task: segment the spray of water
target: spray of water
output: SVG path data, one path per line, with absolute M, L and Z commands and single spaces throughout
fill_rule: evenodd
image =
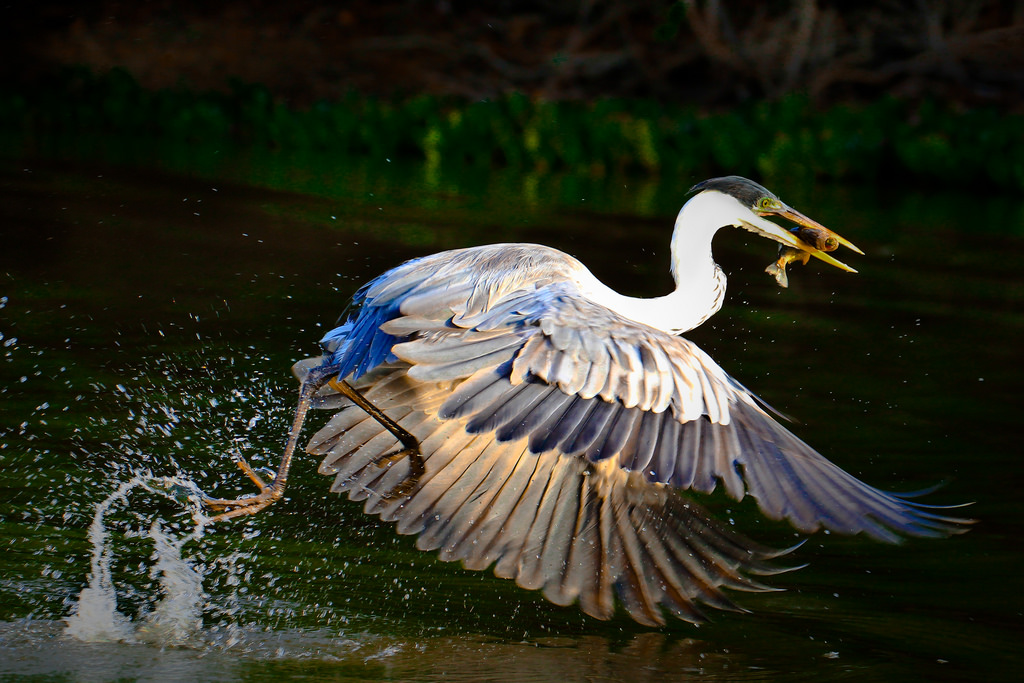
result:
M 145 474 L 137 474 L 124 483 L 97 506 L 88 533 L 92 548 L 91 567 L 88 584 L 81 592 L 71 614 L 65 619 L 67 635 L 84 642 L 147 642 L 164 646 L 185 644 L 202 630 L 202 611 L 206 596 L 202 584 L 202 574 L 183 557 L 182 550 L 187 543 L 200 541 L 209 521 L 198 506 L 196 495 L 182 495 L 195 489 L 191 482 L 174 477 L 155 477 Z M 193 531 L 176 540 L 167 534 L 158 520 L 153 522 L 146 535 L 154 543 L 152 574 L 158 583 L 161 595 L 152 609 L 134 621 L 118 610 L 116 589 L 113 581 L 111 567 L 114 557 L 114 548 L 110 540 L 105 518 L 114 506 L 127 500 L 129 493 L 139 488 L 179 502 L 185 498 L 189 499 L 193 522 Z

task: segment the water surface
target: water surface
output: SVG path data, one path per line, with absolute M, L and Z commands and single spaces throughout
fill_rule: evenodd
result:
M 943 483 L 929 503 L 973 502 L 978 526 L 963 537 L 890 546 L 818 533 L 793 554 L 793 562 L 810 566 L 770 580 L 785 592 L 735 596 L 751 613 L 717 613 L 701 628 L 679 622 L 652 631 L 623 618 L 601 623 L 492 576 L 440 562 L 334 494 L 308 457 L 295 466 L 285 501 L 254 517 L 198 531 L 191 510 L 153 487 L 135 486 L 117 501 L 110 497 L 134 478 L 184 477 L 224 497 L 251 491 L 230 458 L 240 452 L 256 465 L 275 466 L 295 399 L 290 363 L 317 352 L 316 343 L 359 283 L 412 255 L 492 241 L 537 241 L 578 255 L 605 281 L 632 295 L 659 295 L 670 288 L 666 256 L 672 219 L 694 179 L 572 178 L 378 163 L 344 166 L 333 160 L 231 151 L 196 158 L 181 150 L 140 163 L 139 155 L 99 162 L 10 159 L 0 165 L 0 549 L 0 680 L 271 680 L 298 675 L 335 680 L 681 680 L 699 676 L 715 680 L 1012 680 L 1019 667 L 1024 607 L 1020 446 L 1021 340 L 1024 336 L 1024 202 L 1004 198 L 828 187 L 773 187 L 783 198 L 865 248 L 852 276 L 816 264 L 791 269 L 789 290 L 779 290 L 762 270 L 775 256 L 774 246 L 740 231 L 723 231 L 716 240 L 716 258 L 730 274 L 730 298 L 720 315 L 690 335 L 738 379 L 798 421 L 795 431 L 844 468 L 882 489 L 912 490 Z M 66 632 L 96 567 L 94 525 L 104 500 L 103 543 L 123 630 L 101 643 Z M 708 504 L 752 538 L 782 546 L 800 539 L 784 526 L 761 521 L 750 507 L 715 496 Z M 172 596 L 191 592 L 171 619 L 154 618 Z M 187 568 L 201 579 L 201 590 L 174 583 Z

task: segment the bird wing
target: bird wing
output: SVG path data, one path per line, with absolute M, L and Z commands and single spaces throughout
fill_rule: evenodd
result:
M 437 411 L 442 419 L 464 419 L 468 432 L 493 434 L 498 441 L 526 438 L 533 453 L 553 451 L 597 462 L 613 457 L 621 468 L 642 474 L 649 482 L 710 493 L 720 482 L 731 497 L 739 500 L 749 493 L 770 519 L 786 519 L 799 530 L 809 532 L 822 528 L 848 534 L 863 532 L 880 540 L 895 541 L 902 535 L 936 536 L 948 534 L 953 520 L 919 504 L 869 486 L 824 458 L 769 415 L 752 395 L 690 341 L 635 322 L 583 297 L 568 283 L 507 297 L 482 313 L 459 320 L 431 321 L 421 317 L 399 318 L 384 324 L 382 330 L 409 339 L 392 347 L 396 357 L 410 363 L 409 377 L 426 382 L 459 382 Z
M 780 554 L 757 545 L 710 518 L 694 501 L 621 468 L 609 459 L 597 464 L 553 450 L 534 454 L 526 439 L 496 440 L 491 434 L 467 432 L 464 421 L 438 418 L 438 410 L 450 395 L 452 382 L 425 382 L 410 377 L 408 364 L 381 364 L 354 383 L 366 398 L 418 438 L 425 468 L 412 490 L 393 498 L 390 493 L 411 475 L 408 459 L 385 463 L 398 442 L 379 422 L 354 405 L 343 406 L 309 443 L 306 451 L 324 456 L 319 472 L 336 476 L 332 489 L 364 503 L 366 512 L 396 523 L 399 534 L 417 534 L 417 548 L 438 551 L 443 561 L 461 561 L 468 569 L 483 570 L 493 565 L 496 576 L 513 579 L 523 588 L 540 590 L 551 601 L 562 606 L 578 601 L 584 612 L 604 620 L 614 615 L 616 595 L 630 617 L 649 626 L 665 623 L 661 607 L 689 622 L 704 621 L 701 605 L 738 610 L 722 590 L 770 591 L 753 577 L 779 572 L 768 561 Z M 321 398 L 331 400 L 329 388 Z
M 727 374 L 692 342 L 634 321 L 588 299 L 578 286 L 579 263 L 554 250 L 528 245 L 498 245 L 485 252 L 480 249 L 449 252 L 441 262 L 419 261 L 392 271 L 363 289 L 364 307 L 350 325 L 364 332 L 349 335 L 339 351 L 344 368 L 370 368 L 366 353 L 409 363 L 409 377 L 425 383 L 451 382 L 453 390 L 437 410 L 440 419 L 461 419 L 470 433 L 491 434 L 500 442 L 526 438 L 532 453 L 554 451 L 596 463 L 612 457 L 624 470 L 641 473 L 648 481 L 709 493 L 721 483 L 729 495 L 738 500 L 749 494 L 769 518 L 786 520 L 805 533 L 824 528 L 847 534 L 863 533 L 893 543 L 904 535 L 945 536 L 957 522 L 934 509 L 869 486 L 825 459 L 769 415 L 754 395 Z M 346 357 L 361 355 L 360 364 L 344 363 Z

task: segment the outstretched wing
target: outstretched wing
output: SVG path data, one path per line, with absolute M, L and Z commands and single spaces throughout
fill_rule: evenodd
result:
M 774 419 L 751 394 L 690 341 L 640 324 L 585 298 L 573 282 L 563 281 L 510 293 L 472 312 L 448 301 L 437 307 L 399 305 L 396 316 L 380 324 L 378 333 L 396 341 L 389 349 L 393 358 L 408 362 L 410 378 L 427 383 L 452 382 L 452 392 L 437 409 L 440 420 L 461 419 L 470 433 L 488 435 L 500 442 L 526 438 L 532 453 L 553 451 L 595 463 L 613 458 L 623 469 L 641 474 L 649 481 L 702 492 L 712 492 L 720 482 L 735 500 L 752 495 L 762 511 L 772 519 L 786 519 L 802 532 L 823 528 L 846 534 L 865 533 L 880 540 L 895 541 L 904 535 L 940 536 L 960 528 L 961 522 L 932 508 L 871 487 L 825 459 Z M 417 294 L 421 302 L 433 291 Z
M 418 535 L 417 546 L 423 550 L 439 550 L 441 560 L 462 562 L 467 568 L 481 570 L 493 565 L 496 576 L 514 579 L 523 588 L 541 590 L 548 599 L 563 606 L 577 601 L 586 613 L 605 620 L 613 616 L 616 596 L 632 618 L 651 626 L 665 622 L 659 605 L 684 620 L 703 621 L 702 605 L 736 610 L 722 590 L 769 590 L 750 576 L 778 572 L 767 561 L 779 554 L 757 546 L 711 519 L 695 502 L 616 466 L 612 459 L 596 464 L 552 450 L 533 454 L 526 438 L 498 441 L 492 435 L 466 431 L 464 420 L 439 418 L 437 412 L 450 394 L 451 382 L 431 383 L 412 378 L 405 363 L 378 366 L 354 385 L 375 405 L 419 439 L 425 470 L 410 493 L 391 500 L 386 495 L 409 476 L 408 460 L 382 467 L 378 464 L 398 443 L 379 423 L 354 405 L 345 406 L 314 436 L 306 450 L 324 456 L 319 472 L 336 476 L 332 489 L 364 503 L 367 512 L 396 523 L 398 533 Z M 321 399 L 330 403 L 334 398 L 327 392 Z

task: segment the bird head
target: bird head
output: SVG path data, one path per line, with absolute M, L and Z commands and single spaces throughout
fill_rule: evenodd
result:
M 857 271 L 827 254 L 842 245 L 862 254 L 861 250 L 849 241 L 784 203 L 774 194 L 759 184 L 740 176 L 728 176 L 706 180 L 696 185 L 689 191 L 696 198 L 707 193 L 717 193 L 715 219 L 721 225 L 732 225 L 743 228 L 791 248 L 799 250 L 841 269 L 851 272 Z M 766 219 L 770 216 L 778 216 L 796 224 L 798 228 L 788 228 Z

